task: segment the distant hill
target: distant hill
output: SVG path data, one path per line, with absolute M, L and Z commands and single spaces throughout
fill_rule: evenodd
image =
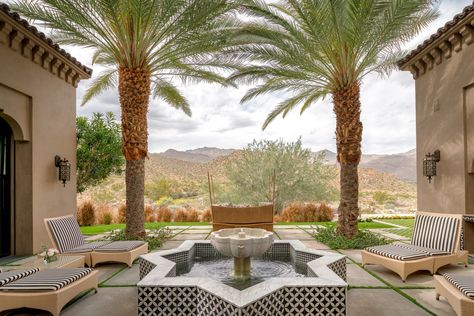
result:
M 369 168 L 384 173 L 389 173 L 403 180 L 412 182 L 416 182 L 416 150 L 414 149 L 407 152 L 389 155 L 373 154 L 363 154 L 361 159 L 360 168 Z M 327 150 L 323 150 L 314 153 L 315 155 L 324 154 L 326 163 L 329 164 L 336 164 L 336 155 L 334 152 Z
M 180 151 L 172 149 L 169 149 L 164 152 L 156 154 L 163 157 L 175 159 L 184 161 L 205 163 L 209 162 L 219 157 L 225 156 L 229 155 L 235 151 L 235 149 L 222 149 L 214 147 L 202 147 L 204 148 L 191 149 L 193 150 Z

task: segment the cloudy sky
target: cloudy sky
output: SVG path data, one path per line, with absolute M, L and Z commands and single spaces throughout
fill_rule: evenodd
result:
M 160 101 L 151 101 L 149 115 L 149 148 L 151 152 L 160 152 L 170 148 L 181 150 L 206 146 L 226 148 L 241 148 L 254 139 L 282 139 L 292 142 L 301 136 L 304 145 L 314 150 L 329 149 L 335 151 L 335 119 L 329 98 L 314 105 L 300 117 L 298 109 L 284 119 L 278 118 L 263 132 L 261 127 L 267 115 L 282 99 L 278 94 L 263 97 L 242 105 L 238 103 L 248 87 L 234 88 L 223 88 L 216 85 L 200 84 L 181 87 L 191 104 L 194 116 L 190 117 Z M 363 146 L 363 153 L 394 153 L 407 151 L 415 147 L 415 88 L 411 73 L 396 71 L 388 78 L 382 80 L 375 76 L 367 77 L 362 84 L 362 120 L 364 125 Z M 84 81 L 79 84 L 77 99 L 77 115 L 89 116 L 94 112 L 112 111 L 118 116 L 120 112 L 116 89 L 107 91 L 83 107 L 79 106 L 83 94 L 88 85 L 88 81 Z M 441 17 L 408 45 L 408 49 L 413 48 L 433 33 L 448 20 L 461 11 L 463 7 L 470 4 L 473 0 L 444 0 L 440 5 Z M 85 64 L 90 66 L 90 52 L 72 47 L 66 49 Z M 96 75 L 99 69 L 93 68 Z

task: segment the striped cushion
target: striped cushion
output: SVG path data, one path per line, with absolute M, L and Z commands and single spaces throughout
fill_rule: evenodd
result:
M 389 245 L 384 245 L 371 247 L 364 249 L 367 251 L 375 254 L 394 259 L 403 261 L 414 260 L 424 258 L 429 255 L 425 252 L 421 251 L 399 246 L 398 244 L 391 244 Z
M 112 242 L 110 241 L 95 241 L 97 242 L 86 243 L 78 247 L 71 249 L 65 252 L 68 253 L 75 253 L 90 252 L 97 248 L 104 246 Z
M 56 242 L 61 253 L 67 252 L 72 249 L 82 246 L 85 242 L 79 226 L 76 220 L 73 216 L 66 216 L 68 217 L 55 218 L 48 220 L 49 227 L 50 227 L 53 234 Z
M 400 243 L 399 242 L 398 246 L 413 250 L 418 251 L 425 253 L 430 256 L 445 255 L 451 254 L 450 253 L 446 251 L 433 249 L 417 246 L 408 244 Z
M 74 269 L 47 269 L 7 284 L 0 289 L 4 290 L 27 291 L 56 291 L 76 281 L 90 273 L 93 270 L 88 268 L 76 268 Z
M 0 287 L 19 279 L 30 275 L 39 271 L 39 268 L 31 268 L 33 269 L 23 270 L 15 270 L 7 272 L 0 273 Z
M 96 249 L 93 251 L 100 252 L 125 252 L 130 251 L 141 246 L 146 243 L 143 241 L 116 241 Z
M 474 275 L 458 275 L 449 273 L 446 273 L 442 274 L 444 278 L 454 285 L 458 290 L 469 298 L 474 300 Z
M 448 253 L 453 253 L 456 241 L 460 219 L 456 218 L 439 216 L 417 215 L 416 218 L 411 244 L 417 246 L 444 251 Z

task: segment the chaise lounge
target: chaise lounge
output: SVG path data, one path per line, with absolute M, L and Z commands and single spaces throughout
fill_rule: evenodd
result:
M 0 313 L 9 310 L 21 308 L 30 308 L 44 310 L 49 312 L 54 316 L 59 315 L 63 307 L 72 299 L 81 293 L 93 289 L 97 294 L 98 280 L 98 271 L 88 268 L 62 269 L 49 269 L 39 271 L 38 267 L 26 270 L 17 270 L 9 272 L 0 272 Z
M 438 301 L 440 296 L 445 297 L 458 316 L 465 316 L 474 315 L 474 276 L 470 275 L 453 274 L 449 273 L 443 273 L 445 274 L 435 276 L 435 284 L 436 298 Z
M 134 260 L 143 254 L 148 253 L 148 243 L 141 241 L 99 241 L 86 243 L 76 220 L 72 215 L 45 219 L 45 224 L 50 238 L 53 244 L 59 251 L 62 255 L 80 255 L 84 256 L 86 265 L 93 268 L 97 263 L 108 262 L 117 262 L 124 263 L 131 267 Z
M 417 212 L 412 238 L 411 244 L 403 244 L 403 243 L 369 247 L 362 251 L 362 265 L 379 264 L 391 270 L 399 275 L 404 282 L 409 275 L 417 271 L 426 270 L 433 274 L 441 267 L 448 264 L 463 262 L 467 267 L 468 261 L 468 252 L 460 250 L 461 227 L 462 223 L 462 215 Z

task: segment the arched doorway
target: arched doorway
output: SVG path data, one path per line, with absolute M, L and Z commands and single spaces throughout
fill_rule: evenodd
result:
M 12 131 L 8 123 L 0 117 L 0 258 L 11 254 L 12 217 L 11 204 L 11 188 L 12 184 L 11 177 L 11 153 Z

